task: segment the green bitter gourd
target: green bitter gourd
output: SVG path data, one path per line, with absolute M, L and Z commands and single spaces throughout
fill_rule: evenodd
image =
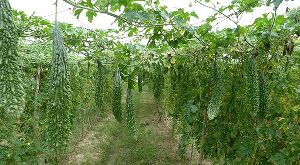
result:
M 25 103 L 25 92 L 22 77 L 20 58 L 17 52 L 18 40 L 18 30 L 14 23 L 12 14 L 12 10 L 8 0 L 1 0 L 0 3 L 0 116 L 5 117 L 3 116 L 20 117 L 24 109 Z
M 248 102 L 249 106 L 251 110 L 251 114 L 255 116 L 259 109 L 259 84 L 257 68 L 255 59 L 253 57 L 249 57 L 247 61 L 246 68 L 247 82 Z
M 133 79 L 132 81 L 129 77 L 128 80 L 128 86 L 127 90 L 126 107 L 126 121 L 127 127 L 131 133 L 133 133 L 134 136 L 136 133 L 136 126 L 134 114 L 133 96 L 132 94 L 133 84 Z
M 214 62 L 213 72 L 213 76 L 214 84 L 211 98 L 209 102 L 208 109 L 207 113 L 208 115 L 209 120 L 211 120 L 215 118 L 218 115 L 221 102 L 221 86 L 222 86 L 221 82 L 221 78 L 219 69 L 217 65 L 217 62 Z
M 121 105 L 122 93 L 121 78 L 119 69 L 117 67 L 117 70 L 115 72 L 114 82 L 113 93 L 113 98 L 112 102 L 113 102 L 112 108 L 113 114 L 116 120 L 120 122 L 122 121 L 122 110 Z
M 46 133 L 46 139 L 48 147 L 52 155 L 56 160 L 58 155 L 64 151 L 68 145 L 69 141 L 69 137 L 71 133 L 71 122 L 70 117 L 71 113 L 70 109 L 71 101 L 70 73 L 68 64 L 68 60 L 65 48 L 64 47 L 63 38 L 60 30 L 56 22 L 53 32 L 53 52 L 51 65 L 49 87 L 49 99 L 47 108 Z
M 103 107 L 104 103 L 105 81 L 105 69 L 103 65 L 100 60 L 97 60 L 97 67 L 96 84 L 95 97 L 95 101 L 97 108 L 101 110 Z

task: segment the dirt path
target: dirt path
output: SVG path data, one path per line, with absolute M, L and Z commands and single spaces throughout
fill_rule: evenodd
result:
M 173 165 L 195 164 L 188 159 L 180 158 L 177 153 L 178 138 L 172 137 L 171 126 L 167 120 L 163 120 L 162 122 L 158 122 L 157 110 L 157 106 L 154 102 L 151 93 L 135 93 L 134 97 L 136 118 L 138 131 L 138 139 L 136 140 L 129 134 L 125 126 L 125 123 L 121 123 L 116 122 L 111 114 L 101 121 L 94 130 L 88 132 L 83 140 L 76 144 L 74 144 L 72 148 L 74 150 L 70 152 L 68 158 L 62 163 L 67 164 L 83 164 L 118 165 L 146 165 L 150 164 L 165 165 L 169 164 Z
M 69 152 L 62 162 L 60 163 L 64 165 L 66 164 L 75 165 L 88 164 L 92 164 L 100 158 L 103 153 L 103 149 L 98 147 L 100 144 L 104 144 L 109 142 L 111 137 L 107 134 L 102 134 L 98 131 L 103 130 L 104 130 L 110 126 L 114 125 L 114 119 L 112 115 L 109 115 L 96 125 L 96 127 L 89 131 L 84 133 L 83 138 L 80 138 L 78 142 L 73 142 L 73 144 L 70 148 Z

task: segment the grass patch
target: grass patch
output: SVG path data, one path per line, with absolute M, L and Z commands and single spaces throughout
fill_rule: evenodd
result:
M 151 132 L 151 130 L 139 127 L 138 139 L 136 140 L 130 135 L 124 126 L 120 125 L 116 127 L 112 134 L 112 140 L 106 144 L 101 146 L 105 152 L 101 156 L 101 160 L 94 164 L 108 164 L 106 165 L 115 164 L 133 164 L 137 165 L 164 164 L 177 164 L 178 160 L 174 159 L 167 151 L 163 150 L 160 146 L 156 144 L 154 140 L 156 140 L 155 134 Z
M 178 142 L 174 139 L 162 123 L 158 123 L 157 114 L 157 107 L 154 102 L 151 94 L 146 92 L 140 93 L 134 90 L 134 105 L 137 127 L 137 139 L 134 139 L 127 129 L 126 127 L 125 118 L 122 123 L 118 123 L 114 118 L 111 113 L 107 114 L 106 118 L 100 121 L 95 128 L 91 144 L 80 149 L 82 151 L 81 155 L 84 155 L 84 161 L 78 163 L 88 165 L 92 164 L 115 165 L 148 165 L 157 164 L 161 165 L 174 164 L 190 164 L 189 160 L 180 159 L 176 153 Z M 85 149 L 91 150 L 89 152 Z
M 138 131 L 137 136 L 137 140 L 134 139 L 127 129 L 125 123 L 119 124 L 121 123 L 114 122 L 114 124 L 109 126 L 103 130 L 98 130 L 99 134 L 104 134 L 102 133 L 110 134 L 110 142 L 100 145 L 104 152 L 102 153 L 101 158 L 96 164 L 106 164 L 108 165 L 121 164 L 148 165 L 153 164 L 177 164 L 181 162 L 180 164 L 184 164 L 180 158 L 175 157 L 167 150 L 161 146 L 157 142 L 161 140 L 166 138 L 153 131 L 152 127 L 157 123 L 153 123 L 156 117 L 154 116 L 156 109 L 156 105 L 152 101 L 147 94 L 143 93 L 139 93 L 135 91 L 134 96 L 135 113 Z

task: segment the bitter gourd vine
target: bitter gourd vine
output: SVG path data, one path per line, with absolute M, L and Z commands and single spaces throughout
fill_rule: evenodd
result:
M 69 141 L 69 137 L 71 133 L 70 110 L 71 99 L 70 98 L 71 93 L 70 82 L 70 76 L 67 56 L 63 41 L 62 34 L 56 22 L 53 32 L 53 51 L 51 65 L 49 87 L 49 99 L 47 109 L 47 118 L 46 137 L 47 145 L 51 154 L 55 160 L 57 160 L 57 156 L 65 150 L 68 145 Z
M 118 67 L 115 72 L 114 81 L 113 94 L 113 98 L 112 102 L 113 102 L 112 108 L 113 114 L 116 120 L 120 122 L 122 121 L 122 110 L 121 106 L 122 92 L 121 80 L 120 71 Z
M 20 57 L 17 52 L 18 40 L 18 30 L 14 23 L 12 13 L 12 9 L 8 0 L 1 0 L 0 3 L 0 116 L 20 117 L 24 109 L 25 101 L 25 93 L 24 86 L 22 80 L 22 74 L 20 62 Z
M 189 113 L 188 108 L 185 108 L 185 110 L 183 118 L 181 125 L 182 125 L 181 132 L 180 140 L 178 148 L 179 155 L 182 156 L 184 155 L 186 151 L 186 147 L 188 146 L 190 137 L 188 128 L 189 126 Z
M 169 77 L 170 75 L 170 90 L 169 95 L 170 101 L 173 105 L 173 109 L 172 107 L 173 113 L 173 118 L 177 120 L 178 116 L 178 113 L 175 113 L 176 109 L 176 105 L 175 107 L 176 101 L 176 97 L 178 94 L 177 87 L 178 89 L 178 75 L 176 73 L 176 69 L 173 67 L 172 67 L 169 72 L 170 72 Z
M 134 114 L 133 96 L 132 93 L 133 85 L 133 81 L 129 76 L 128 81 L 127 95 L 126 100 L 126 123 L 127 127 L 129 130 L 133 135 L 136 135 L 136 126 Z
M 173 129 L 175 129 L 175 126 L 178 119 L 180 115 L 179 116 L 183 103 L 183 99 L 182 99 L 184 94 L 182 93 L 185 91 L 181 89 L 185 89 L 184 87 L 183 80 L 182 80 L 184 76 L 184 70 L 182 66 L 178 68 L 177 69 L 177 74 L 174 69 L 171 73 L 171 83 L 173 88 L 174 96 L 173 95 L 174 103 L 174 110 L 172 115 L 173 119 Z
M 222 87 L 221 80 L 220 71 L 217 65 L 217 61 L 214 62 L 213 71 L 213 89 L 211 98 L 209 103 L 207 112 L 209 120 L 211 120 L 215 118 L 218 115 L 221 102 L 221 85 Z
M 105 92 L 104 94 L 105 88 L 105 68 L 99 59 L 98 61 L 97 59 L 97 68 L 96 83 L 95 98 L 95 102 L 98 109 L 101 110 L 103 108 L 104 102 L 104 96 Z
M 178 120 L 180 120 L 180 115 L 181 117 L 184 113 L 185 106 L 188 102 L 189 99 L 188 92 L 185 91 L 188 91 L 190 86 L 189 81 L 189 76 L 190 68 L 187 66 L 179 66 L 176 70 L 172 70 L 171 75 L 172 93 L 173 93 L 172 100 L 174 103 L 174 109 L 172 115 L 173 124 L 172 129 L 172 133 L 174 133 L 175 132 Z
M 165 111 L 171 113 L 174 111 L 174 99 L 175 93 L 172 85 L 172 80 L 173 68 L 169 68 L 169 69 L 165 77 L 165 84 L 163 94 L 164 98 L 163 96 L 163 104 L 164 104 L 163 106 Z

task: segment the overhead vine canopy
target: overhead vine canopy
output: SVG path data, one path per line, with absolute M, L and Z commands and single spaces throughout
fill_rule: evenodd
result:
M 178 154 L 184 158 L 189 145 L 197 148 L 200 165 L 206 158 L 214 163 L 231 164 L 298 164 L 300 157 L 300 8 L 287 9 L 285 14 L 280 15 L 276 12 L 284 0 L 235 0 L 226 6 L 217 7 L 212 0 L 196 0 L 190 3 L 210 8 L 214 13 L 197 26 L 189 24 L 192 18 L 202 18 L 195 13 L 179 9 L 171 11 L 158 0 L 101 0 L 61 1 L 73 7 L 74 16 L 78 17 L 85 14 L 87 20 L 91 22 L 101 13 L 115 18 L 119 28 L 103 30 L 81 28 L 65 23 L 53 23 L 41 17 L 35 16 L 27 16 L 24 12 L 12 10 L 7 0 L 0 0 L 0 129 L 0 164 L 17 164 L 23 162 L 30 164 L 45 163 L 59 163 L 69 146 L 69 137 L 78 130 L 90 129 L 101 120 L 104 113 L 111 113 L 120 125 L 125 125 L 128 131 L 137 142 L 139 138 L 139 132 L 143 129 L 136 116 L 135 98 L 146 92 L 153 94 L 159 122 L 172 122 L 172 134 L 179 137 Z M 273 6 L 273 12 L 261 15 L 251 24 L 244 26 L 240 25 L 240 19 L 244 13 L 253 13 L 257 7 Z M 235 26 L 216 30 L 220 20 L 231 22 Z M 13 127 L 4 126 L 11 123 Z M 124 42 L 124 37 L 130 41 Z

